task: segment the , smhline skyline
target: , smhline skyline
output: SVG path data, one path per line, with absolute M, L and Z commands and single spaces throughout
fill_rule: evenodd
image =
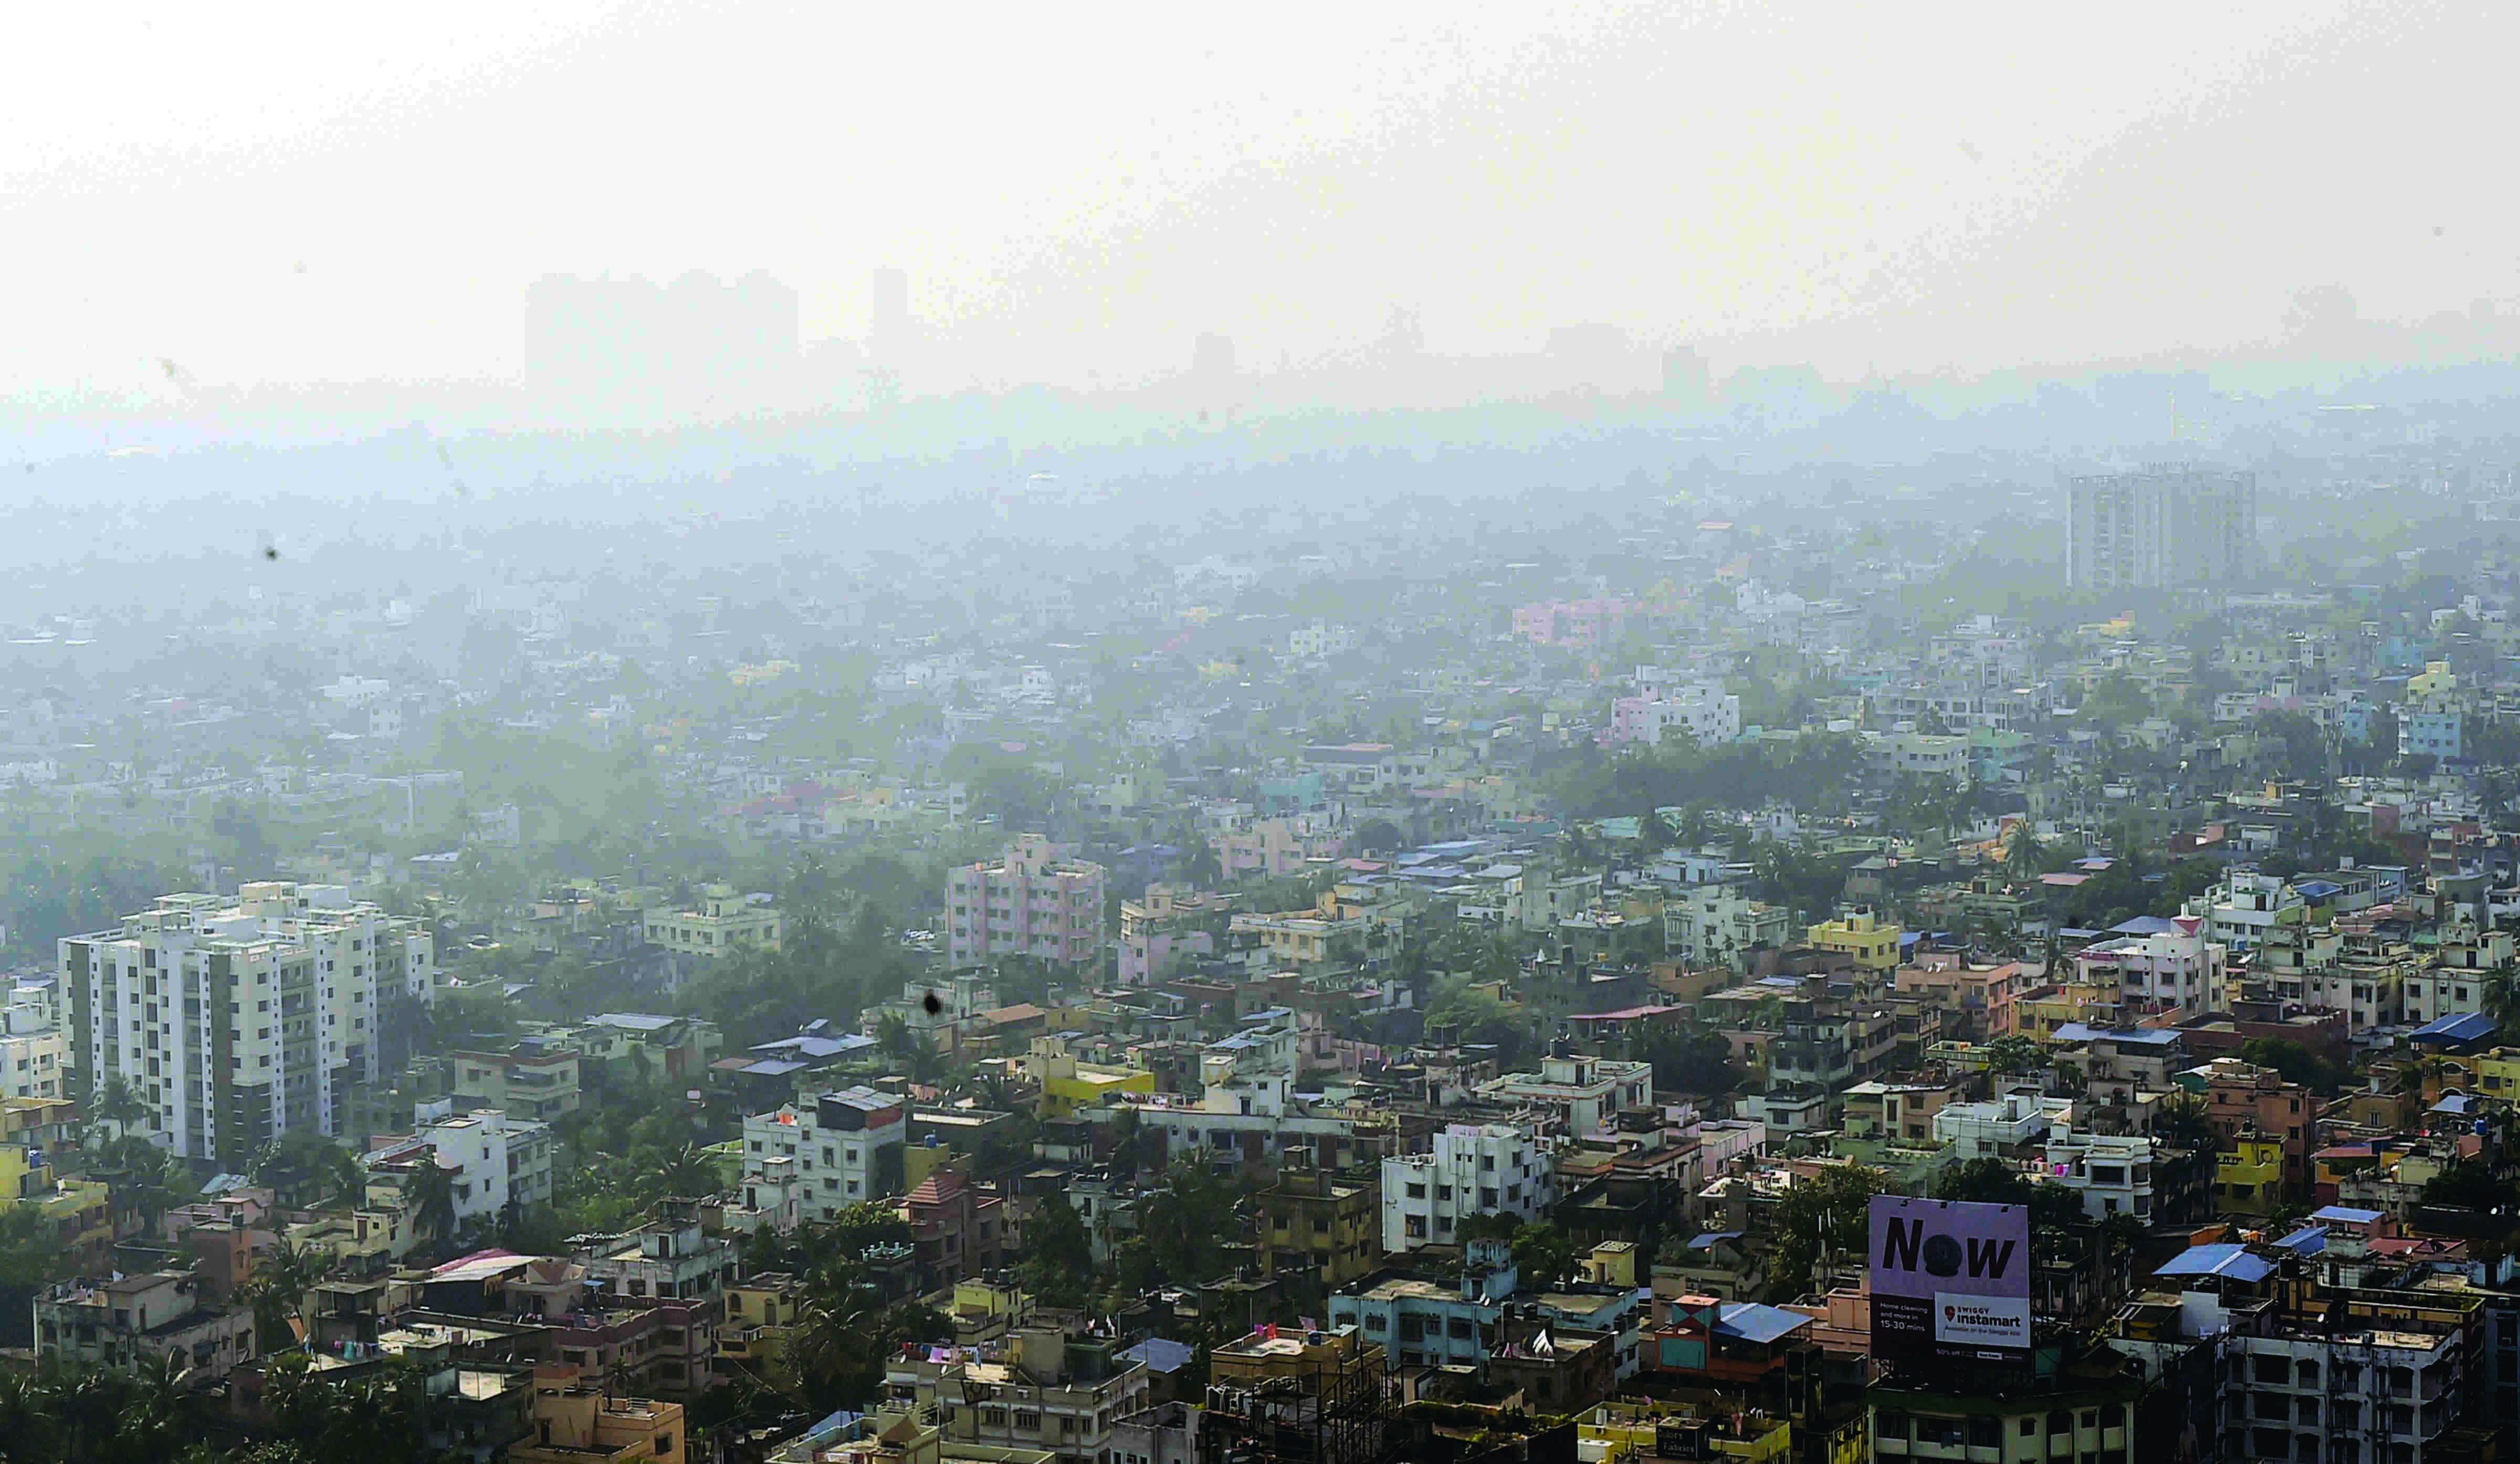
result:
M 752 3 L 580 4 L 523 14 L 460 3 L 431 36 L 296 6 L 260 7 L 244 22 L 76 8 L 31 20 L 26 54 L 113 56 L 111 68 L 34 67 L 12 89 L 0 175 L 14 201 L 15 288 L 0 393 L 177 399 L 161 359 L 220 390 L 329 382 L 520 381 L 529 375 L 521 298 L 536 279 L 769 275 L 796 291 L 800 341 L 865 343 L 871 316 L 913 321 L 966 385 L 1092 387 L 1182 375 L 1201 332 L 1231 338 L 1243 371 L 1310 370 L 1373 348 L 1397 305 L 1446 360 L 1538 351 L 1566 326 L 1612 325 L 1651 355 L 1685 343 L 1729 369 L 1807 361 L 1830 378 L 2289 350 L 2350 355 L 2412 334 L 2415 352 L 2512 352 L 2512 203 L 2474 172 L 2515 21 L 2497 6 L 2137 5 L 2096 29 L 1972 4 L 1921 15 L 1809 6 L 1302 7 L 1261 36 L 1217 17 L 1139 14 L 806 17 Z

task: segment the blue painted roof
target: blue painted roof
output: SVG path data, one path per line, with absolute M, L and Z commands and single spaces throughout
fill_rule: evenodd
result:
M 1745 1232 L 1706 1232 L 1693 1237 L 1688 1243 L 1688 1248 L 1692 1250 L 1711 1249 L 1716 1244 L 1722 1241 L 1740 1238 Z
M 2378 1220 L 2384 1213 L 2380 1211 L 2330 1205 L 2314 1212 L 2311 1220 L 2352 1224 L 2365 1224 Z
M 2175 933 L 2180 929 L 2174 921 L 2164 917 L 2143 915 L 2133 917 L 2109 928 L 2111 933 L 2135 935 L 2145 935 Z
M 2305 1255 L 2316 1255 L 2324 1252 L 2327 1233 L 2325 1226 L 2307 1225 L 2275 1242 L 2276 1247 Z
M 1716 1334 L 1761 1343 L 1774 1342 L 1813 1323 L 1815 1319 L 1808 1314 L 1755 1303 L 1730 1303 L 1722 1308 L 1720 1318 L 1713 1329 Z
M 2476 1041 L 2493 1034 L 2498 1028 L 2493 1019 L 2480 1013 L 2461 1013 L 2442 1017 L 2410 1034 L 2408 1040 L 2450 1043 L 2463 1043 Z
M 2266 1258 L 2249 1252 L 2244 1246 L 2234 1243 L 2196 1245 L 2157 1269 L 2155 1275 L 2217 1275 L 2252 1282 L 2264 1279 L 2274 1270 L 2274 1264 Z
M 2430 1107 L 2430 1112 L 2463 1115 L 2472 1111 L 2477 1101 L 2473 1095 L 2452 1091 L 2446 1094 Z
M 1124 1359 L 1144 1362 L 1151 1372 L 1166 1373 L 1177 1371 L 1191 1360 L 1194 1351 L 1192 1345 L 1161 1338 L 1149 1338 L 1118 1354 Z
M 2343 886 L 2330 881 L 2318 880 L 2305 881 L 2295 887 L 2305 898 L 2315 899 L 2327 897 L 2342 892 Z

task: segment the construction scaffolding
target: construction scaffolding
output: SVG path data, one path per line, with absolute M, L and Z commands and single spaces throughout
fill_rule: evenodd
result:
M 1198 1464 L 1382 1464 L 1389 1454 L 1386 1384 L 1378 1348 L 1366 1356 L 1325 1360 L 1305 1374 L 1283 1372 L 1250 1384 L 1217 1383 L 1206 1388 L 1196 1435 Z

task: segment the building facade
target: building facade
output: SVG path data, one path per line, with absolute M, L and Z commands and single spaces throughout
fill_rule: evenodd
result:
M 427 927 L 351 899 L 342 886 L 245 883 L 235 901 L 200 894 L 163 895 L 152 909 L 126 917 L 118 929 L 64 938 L 58 944 L 59 971 L 71 1013 L 68 1058 L 75 1096 L 86 1097 L 109 1079 L 120 1079 L 150 1111 L 138 1131 L 176 1155 L 243 1171 L 261 1146 L 293 1130 L 338 1135 L 348 1123 L 351 1087 L 376 1076 L 382 988 L 433 990 L 433 941 Z
M 799 1219 L 825 1220 L 857 1204 L 900 1196 L 904 1188 L 908 1099 L 864 1086 L 824 1094 L 809 1104 L 791 1104 L 744 1119 L 744 1159 L 747 1176 L 775 1176 L 770 1161 L 792 1160 Z
M 2146 930 L 2127 933 L 2089 946 L 2074 955 L 2077 980 L 2115 990 L 2126 1014 L 2155 1014 L 2176 1009 L 2194 1011 L 2221 1010 L 2227 1005 L 2226 973 L 2228 947 L 2207 938 L 2202 915 L 2183 915 L 2146 922 Z
M 1381 1164 L 1381 1246 L 1387 1254 L 1405 1254 L 1432 1244 L 1458 1244 L 1460 1220 L 1473 1215 L 1504 1213 L 1525 1220 L 1538 1219 L 1554 1195 L 1552 1161 L 1548 1147 L 1522 1128 L 1500 1124 L 1455 1124 L 1433 1136 L 1429 1153 L 1388 1157 Z
M 455 1217 L 458 1221 L 494 1218 L 511 1205 L 519 1209 L 550 1203 L 553 1193 L 553 1137 L 548 1124 L 510 1117 L 499 1110 L 479 1110 L 460 1116 L 450 1114 L 420 1124 L 409 1144 L 382 1150 L 370 1157 L 372 1163 L 383 1164 L 414 1151 L 433 1153 L 435 1163 L 453 1173 Z
M 997 863 L 961 865 L 948 872 L 945 898 L 950 958 L 956 966 L 980 965 L 1000 955 L 1026 955 L 1064 964 L 1090 960 L 1101 951 L 1106 872 L 1102 865 L 1070 858 L 1065 850 L 1039 834 L 1025 834 Z
M 2155 467 L 2142 472 L 2075 478 L 2069 484 L 2068 583 L 2076 589 L 2176 588 L 2244 583 L 2257 573 L 2257 492 L 2254 474 Z
M 1674 732 L 1703 744 L 1737 739 L 1741 731 L 1740 700 L 1710 682 L 1655 688 L 1646 694 L 1614 699 L 1607 741 L 1613 744 L 1642 743 L 1654 746 Z
M 1807 943 L 1814 948 L 1839 956 L 1865 971 L 1886 975 L 1900 965 L 1903 930 L 1898 924 L 1881 921 L 1871 910 L 1857 910 L 1808 928 Z
M 764 899 L 745 896 L 727 884 L 717 883 L 703 887 L 694 909 L 652 909 L 646 910 L 643 925 L 647 942 L 665 951 L 666 988 L 674 991 L 705 963 L 743 949 L 779 950 L 784 923 L 781 913 Z

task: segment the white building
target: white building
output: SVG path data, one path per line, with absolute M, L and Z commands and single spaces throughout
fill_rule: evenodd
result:
M 1313 660 L 1345 653 L 1355 648 L 1355 636 L 1351 628 L 1317 618 L 1289 632 L 1287 649 L 1290 659 Z
M 2323 969 L 2304 971 L 2297 978 L 2303 1001 L 2347 1013 L 2349 1028 L 2357 1034 L 2399 1025 L 2409 1019 L 2408 993 L 2420 971 L 2405 961 L 2340 963 Z M 2423 995 L 2429 1007 L 2442 1005 L 2438 998 L 2447 994 L 2455 1007 L 2462 985 L 2458 978 L 2425 981 Z
M 908 1098 L 864 1086 L 823 1094 L 809 1104 L 787 1104 L 771 1112 L 746 1117 L 743 1128 L 746 1187 L 776 1196 L 785 1177 L 775 1160 L 792 1161 L 797 1216 L 804 1220 L 825 1220 L 857 1204 L 895 1197 L 903 1192 Z
M 2252 577 L 2258 564 L 2255 474 L 2159 466 L 2132 473 L 2073 478 L 2069 484 L 2066 581 L 2076 589 L 2158 589 L 2191 586 L 2223 586 Z
M 390 691 L 390 684 L 383 680 L 345 674 L 320 689 L 326 700 L 338 706 L 360 708 L 371 706 L 386 697 Z
M 2183 914 L 2170 919 L 2145 921 L 2143 930 L 2128 932 L 2086 948 L 2074 956 L 2078 980 L 2118 987 L 2121 999 L 2132 1010 L 2152 1014 L 2179 1006 L 2192 1011 L 2221 1010 L 2226 1006 L 2226 946 L 2207 937 L 2203 915 Z
M 2446 966 L 2413 968 L 2406 972 L 2402 985 L 2403 1009 L 2399 1021 L 2425 1025 L 2443 1017 L 2481 1012 L 2488 982 L 2499 979 L 2493 971 Z M 2337 973 L 2367 986 L 2374 983 L 2369 971 L 2353 970 Z M 2363 1024 L 2357 1010 L 2356 1029 L 2378 1023 Z M 2493 933 L 2507 940 L 2507 932 Z M 2352 1011 L 2342 1003 L 2331 1003 Z
M 2206 917 L 2205 937 L 2235 950 L 2253 949 L 2265 945 L 2271 932 L 2279 924 L 2302 922 L 2306 916 L 2306 901 L 2301 894 L 2282 878 L 2237 868 L 2227 873 L 2225 881 L 2187 909 Z
M 746 1154 L 746 1173 L 740 1187 L 741 1205 L 727 1209 L 722 1222 L 729 1233 L 747 1234 L 765 1224 L 780 1235 L 794 1231 L 802 1220 L 803 1183 L 794 1159 L 776 1156 L 756 1161 Z
M 2070 1121 L 2072 1100 L 2015 1091 L 1986 1101 L 1951 1103 L 1936 1112 L 1931 1123 L 1934 1139 L 1952 1146 L 1954 1158 L 1962 1162 L 1980 1157 L 2015 1157 L 2048 1133 L 2051 1126 Z
M 1652 1093 L 1652 1067 L 1645 1061 L 1572 1054 L 1544 1057 L 1539 1073 L 1514 1072 L 1483 1085 L 1477 1090 L 1481 1099 L 1539 1107 L 1556 1115 L 1570 1135 L 1583 1136 L 1608 1128 L 1622 1111 L 1645 1107 Z
M 42 982 L 15 986 L 9 993 L 6 1007 L 0 1007 L 0 1097 L 67 1097 L 64 1076 L 68 1065 L 68 1034 L 62 1029 L 58 983 Z
M 430 1105 L 408 1144 L 381 1149 L 370 1158 L 382 1162 L 432 1150 L 436 1164 L 451 1173 L 457 1222 L 494 1219 L 511 1203 L 522 1208 L 551 1202 L 553 1194 L 553 1140 L 549 1125 L 534 1121 L 513 1119 L 498 1109 L 484 1109 L 457 1117 L 443 1110 L 441 1105 Z
M 1868 759 L 1875 769 L 1895 776 L 1937 777 L 1956 782 L 1967 781 L 1970 770 L 1970 740 L 1964 735 L 1932 733 L 1916 731 L 1898 731 L 1885 733 L 1867 733 Z
M 1429 1153 L 1385 1158 L 1381 1164 L 1382 1246 L 1386 1253 L 1403 1254 L 1432 1244 L 1458 1244 L 1458 1221 L 1472 1215 L 1504 1213 L 1524 1220 L 1536 1220 L 1554 1199 L 1553 1155 L 1546 1143 L 1518 1126 L 1456 1124 L 1434 1135 Z
M 120 1077 L 151 1112 L 136 1130 L 180 1157 L 205 1159 L 241 1173 L 263 1145 L 291 1131 L 341 1133 L 351 1085 L 375 1077 L 381 991 L 419 994 L 434 991 L 433 938 L 424 924 L 391 916 L 336 886 L 260 881 L 244 885 L 235 901 L 204 894 L 167 895 L 114 929 L 61 939 L 57 948 L 62 988 L 70 1010 L 68 1097 L 86 1098 L 107 1079 Z
M 66 1098 L 65 1076 L 68 1069 L 68 1035 L 56 1027 L 26 1033 L 11 1032 L 0 1036 L 0 1097 Z
M 1665 902 L 1664 909 L 1666 952 L 1692 965 L 1722 965 L 1746 973 L 1749 953 L 1757 947 L 1782 948 L 1791 942 L 1799 931 L 1788 909 L 1758 903 L 1728 884 L 1691 889 Z
M 2088 1217 L 2096 1220 L 2112 1214 L 2129 1214 L 2149 1221 L 2153 1197 L 2151 1139 L 2137 1135 L 2108 1135 L 2078 1132 L 2062 1121 L 2051 1128 L 2045 1149 L 2046 1173 L 2040 1176 L 2077 1191 Z
M 1708 681 L 1681 685 L 1644 687 L 1641 694 L 1613 700 L 1610 738 L 1613 742 L 1658 745 L 1668 733 L 1678 732 L 1701 743 L 1732 741 L 1741 734 L 1740 697 L 1726 693 L 1720 685 Z

